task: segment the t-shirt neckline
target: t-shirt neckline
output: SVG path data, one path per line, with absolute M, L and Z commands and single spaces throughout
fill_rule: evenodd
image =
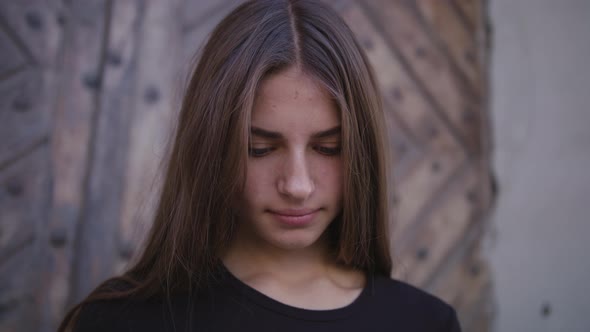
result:
M 270 297 L 248 285 L 235 276 L 222 264 L 223 275 L 225 274 L 229 283 L 243 296 L 255 304 L 273 312 L 290 317 L 302 320 L 315 321 L 326 321 L 343 319 L 350 317 L 355 314 L 372 293 L 374 278 L 371 274 L 366 274 L 366 281 L 363 289 L 353 302 L 345 306 L 339 308 L 320 310 L 299 308 L 284 303 Z

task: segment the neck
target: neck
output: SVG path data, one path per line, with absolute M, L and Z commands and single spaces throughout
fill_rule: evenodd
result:
M 352 303 L 360 294 L 365 284 L 365 277 L 364 272 L 336 264 L 330 253 L 328 242 L 325 238 L 321 238 L 309 247 L 293 250 L 287 250 L 275 247 L 265 242 L 242 236 L 238 236 L 222 257 L 223 263 L 230 272 L 244 283 L 262 293 L 280 302 L 297 307 L 311 309 L 322 310 L 338 308 Z
M 314 276 L 326 274 L 329 267 L 334 265 L 327 242 L 324 237 L 320 238 L 317 242 L 308 247 L 299 249 L 285 249 L 274 246 L 263 241 L 253 241 L 244 236 L 237 235 L 223 257 L 223 262 L 228 269 L 240 279 L 248 279 L 259 276 L 265 276 L 278 279 L 287 280 L 305 279 Z

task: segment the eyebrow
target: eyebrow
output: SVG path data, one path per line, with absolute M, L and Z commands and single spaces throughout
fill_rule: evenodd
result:
M 279 139 L 284 138 L 282 134 L 278 132 L 271 131 L 257 127 L 251 126 L 251 133 L 252 135 L 270 139 Z M 322 131 L 317 132 L 312 134 L 312 138 L 317 139 L 330 137 L 335 136 L 340 134 L 341 130 L 341 126 L 337 126 L 332 128 Z

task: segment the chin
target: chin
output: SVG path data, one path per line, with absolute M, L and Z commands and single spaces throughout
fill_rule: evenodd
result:
M 323 234 L 300 234 L 305 232 L 298 230 L 290 230 L 279 236 L 274 236 L 267 240 L 268 243 L 277 248 L 290 251 L 307 249 L 313 247 L 319 243 L 323 237 L 321 235 Z
M 309 249 L 318 247 L 322 247 L 326 237 L 324 235 L 335 218 L 325 210 L 322 210 L 315 219 L 304 225 L 295 226 L 282 223 L 273 215 L 265 212 L 261 214 L 249 216 L 247 219 L 243 219 L 248 230 L 244 233 L 246 241 L 253 241 L 259 246 L 266 247 L 270 250 L 277 249 L 283 251 L 289 251 Z

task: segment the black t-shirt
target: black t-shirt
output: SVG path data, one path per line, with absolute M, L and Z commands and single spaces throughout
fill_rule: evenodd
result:
M 331 310 L 309 310 L 293 307 L 279 302 L 261 293 L 245 284 L 226 270 L 215 285 L 204 291 L 200 292 L 198 296 L 176 295 L 169 300 L 117 300 L 93 302 L 84 306 L 79 316 L 75 331 L 139 331 L 143 332 L 156 331 L 278 331 L 282 332 L 299 331 L 364 331 L 459 332 L 460 329 L 455 310 L 450 306 L 439 299 L 408 284 L 382 276 L 372 276 L 367 278 L 366 286 L 356 300 L 347 306 Z

